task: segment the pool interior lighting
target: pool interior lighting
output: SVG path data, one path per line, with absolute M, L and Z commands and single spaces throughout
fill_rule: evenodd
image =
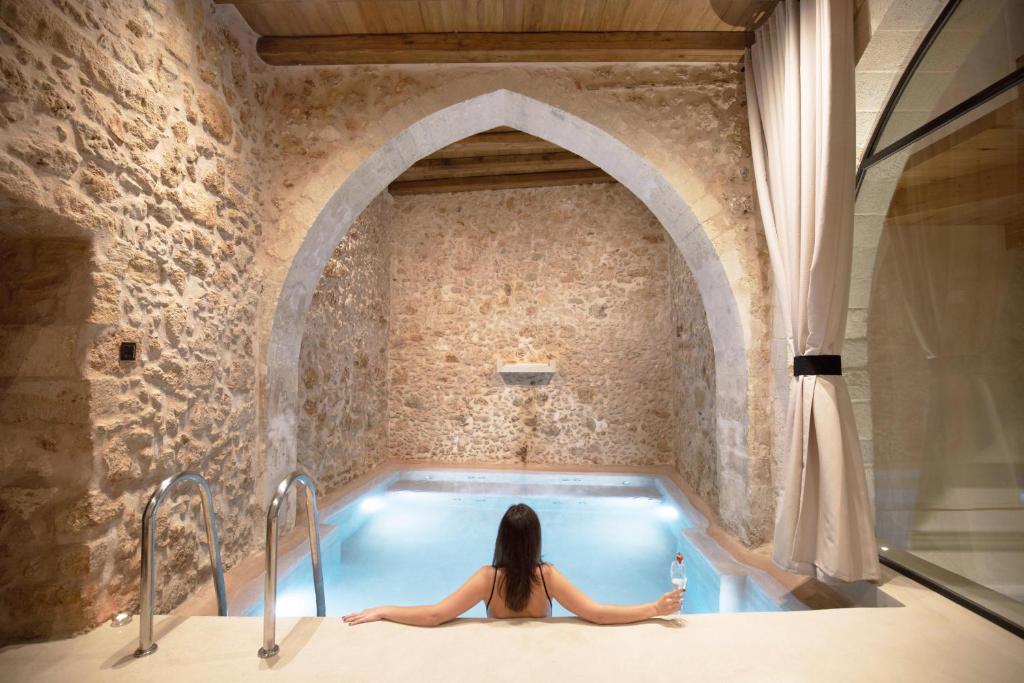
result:
M 657 514 L 659 518 L 668 521 L 676 520 L 679 516 L 679 512 L 674 506 L 667 504 L 662 504 L 657 509 Z
M 360 502 L 359 509 L 361 513 L 371 514 L 380 510 L 385 506 L 385 499 L 381 496 L 369 496 Z

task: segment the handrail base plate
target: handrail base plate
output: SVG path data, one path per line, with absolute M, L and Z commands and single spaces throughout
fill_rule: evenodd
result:
M 258 651 L 258 657 L 264 659 L 272 658 L 278 655 L 280 649 L 278 644 L 274 644 L 272 648 L 268 650 L 262 646 Z
M 155 642 L 145 649 L 140 648 L 136 649 L 133 655 L 136 658 L 141 658 L 149 655 L 154 653 L 158 648 L 158 644 Z

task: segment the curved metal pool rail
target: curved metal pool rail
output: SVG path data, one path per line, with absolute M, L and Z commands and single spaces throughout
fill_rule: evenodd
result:
M 143 515 L 142 524 L 140 600 L 140 623 L 139 646 L 134 653 L 134 657 L 144 657 L 156 651 L 158 646 L 153 639 L 153 622 L 156 592 L 156 526 L 159 507 L 171 489 L 181 482 L 194 482 L 200 490 L 212 571 L 217 599 L 219 616 L 227 616 L 228 611 L 220 549 L 218 527 L 209 483 L 198 473 L 186 471 L 168 477 L 161 482 L 148 501 Z
M 279 513 L 288 492 L 294 483 L 298 483 L 305 487 L 307 524 L 318 618 L 326 615 L 319 530 L 319 519 L 315 483 L 309 475 L 300 471 L 294 471 L 281 481 L 278 486 L 268 509 L 266 529 L 264 617 L 264 628 L 263 643 L 258 652 L 259 658 L 268 658 L 276 656 L 279 652 L 279 646 L 275 641 L 278 550 L 278 537 Z

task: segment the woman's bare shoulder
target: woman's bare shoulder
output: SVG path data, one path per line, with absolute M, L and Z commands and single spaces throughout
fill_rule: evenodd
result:
M 492 565 L 483 565 L 470 576 L 468 583 L 472 584 L 479 590 L 484 592 L 488 591 L 490 587 L 494 582 L 496 578 L 495 574 L 496 570 Z

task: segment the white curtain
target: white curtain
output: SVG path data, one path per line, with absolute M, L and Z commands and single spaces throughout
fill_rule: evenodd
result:
M 886 224 L 886 232 L 890 240 L 909 322 L 928 363 L 929 382 L 925 409 L 926 431 L 915 510 L 917 517 L 910 533 L 955 510 L 975 530 L 992 529 L 996 509 L 1012 509 L 1019 504 L 1020 485 L 1003 422 L 987 374 L 996 358 L 989 360 L 991 343 L 1004 319 L 1003 308 L 1011 278 L 1003 225 L 946 225 L 925 223 L 908 225 Z M 952 535 L 942 541 L 942 550 L 971 551 L 971 538 Z M 1000 472 L 1001 489 L 992 485 L 992 471 Z M 909 197 L 915 206 L 924 206 L 925 200 L 915 200 L 912 190 Z M 959 565 L 958 570 L 964 574 L 968 568 Z
M 854 126 L 853 4 L 848 0 L 783 0 L 755 35 L 755 42 L 746 57 L 746 78 L 755 180 L 774 278 L 794 355 L 840 355 L 844 335 L 851 267 L 855 161 Z M 793 378 L 789 402 L 789 446 L 782 472 L 783 491 L 777 515 L 774 539 L 774 560 L 785 569 L 807 574 L 823 574 L 846 581 L 878 579 L 877 549 L 865 475 L 848 387 L 841 375 L 806 375 Z

